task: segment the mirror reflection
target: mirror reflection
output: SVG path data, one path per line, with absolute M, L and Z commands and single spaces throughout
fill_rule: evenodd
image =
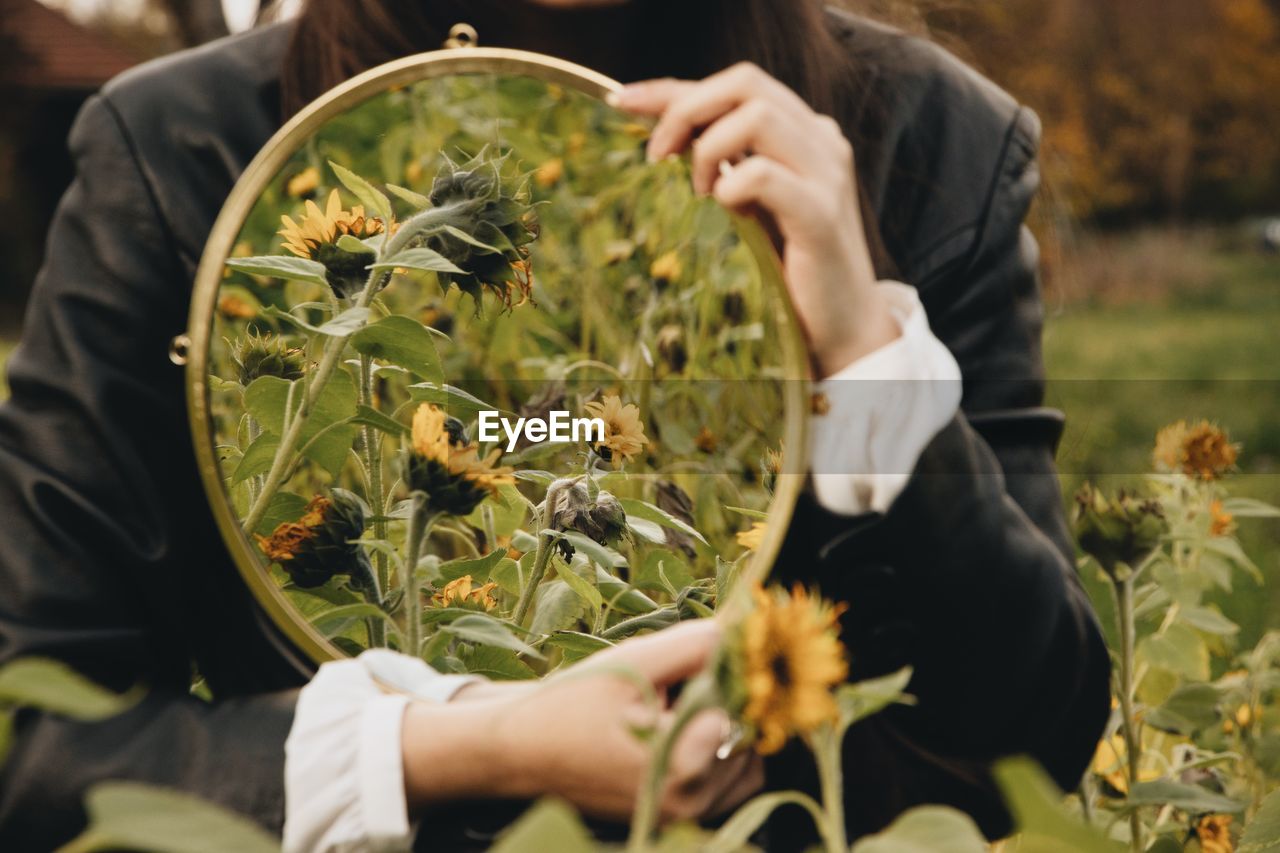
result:
M 642 143 L 649 129 L 583 92 L 519 74 L 458 74 L 387 91 L 332 120 L 306 142 L 263 192 L 241 229 L 216 298 L 208 357 L 210 422 L 223 487 L 268 582 L 280 589 L 294 614 L 342 654 L 380 646 L 416 653 L 442 671 L 481 672 L 496 678 L 530 678 L 638 632 L 709 614 L 762 542 L 785 449 L 788 320 L 782 302 L 736 221 L 712 201 L 693 196 L 684 162 L 645 163 Z

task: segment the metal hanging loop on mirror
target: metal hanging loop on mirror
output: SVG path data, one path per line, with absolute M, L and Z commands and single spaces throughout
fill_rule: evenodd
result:
M 478 46 L 478 33 L 474 27 L 466 23 L 457 23 L 450 29 L 449 36 L 442 45 L 447 49 L 455 49 L 472 48 Z

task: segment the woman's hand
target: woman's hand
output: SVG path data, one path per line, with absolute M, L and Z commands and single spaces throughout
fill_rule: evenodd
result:
M 692 147 L 693 188 L 701 194 L 710 194 L 728 208 L 740 211 L 762 210 L 771 218 L 779 236 L 789 294 L 809 340 L 810 355 L 820 376 L 826 377 L 898 337 L 901 332 L 874 285 L 876 278 L 866 241 L 858 200 L 853 149 L 834 120 L 813 111 L 797 94 L 753 64 L 742 63 L 698 82 L 664 79 L 628 85 L 610 99 L 620 109 L 660 117 L 647 146 L 650 159 L 660 159 Z
M 617 820 L 629 819 L 649 763 L 651 749 L 635 735 L 634 728 L 670 724 L 670 711 L 661 709 L 656 719 L 637 684 L 617 672 L 624 669 L 649 682 L 659 696 L 702 669 L 719 639 L 719 628 L 713 620 L 701 620 L 628 641 L 595 656 L 562 675 L 534 685 L 476 685 L 445 706 L 415 704 L 407 711 L 404 724 L 405 784 L 411 809 L 452 799 L 476 797 L 533 798 L 549 793 L 562 797 L 588 815 Z M 728 721 L 721 712 L 704 712 L 688 725 L 674 748 L 661 810 L 665 819 L 692 819 L 729 810 L 758 790 L 763 781 L 762 765 L 753 754 L 743 753 L 722 761 L 715 757 Z

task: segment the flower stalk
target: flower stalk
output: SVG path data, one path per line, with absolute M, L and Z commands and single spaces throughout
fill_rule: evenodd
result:
M 406 555 L 402 570 L 401 587 L 404 592 L 404 619 L 405 653 L 417 656 L 421 650 L 422 640 L 422 614 L 421 585 L 417 569 L 423 544 L 429 537 L 431 527 L 438 515 L 429 511 L 427 495 L 419 491 L 411 495 L 412 506 L 406 542 Z

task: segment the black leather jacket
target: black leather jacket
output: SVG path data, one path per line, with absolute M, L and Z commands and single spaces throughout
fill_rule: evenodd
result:
M 194 270 L 214 218 L 240 172 L 281 123 L 278 77 L 289 26 L 280 24 L 145 65 L 111 83 L 84 107 L 70 138 L 79 175 L 61 203 L 26 319 L 25 338 L 8 366 L 12 398 L 0 408 L 0 662 L 26 655 L 52 655 L 116 689 L 144 681 L 151 689 L 143 703 L 115 719 L 89 725 L 29 711 L 17 717 L 13 750 L 0 775 L 0 849 L 49 849 L 80 830 L 84 789 L 100 779 L 133 779 L 178 788 L 233 808 L 278 831 L 283 819 L 283 750 L 297 691 L 313 670 L 267 621 L 241 581 L 216 531 L 199 482 L 185 419 L 183 373 L 166 358 L 170 339 L 185 329 Z M 899 278 L 918 287 L 936 334 L 955 354 L 966 378 L 962 411 L 928 446 L 906 490 L 885 517 L 841 518 L 803 503 L 778 574 L 819 582 L 825 593 L 850 602 L 844 628 L 858 677 L 913 663 L 919 708 L 891 711 L 854 730 L 848 744 L 851 830 L 871 831 L 914 802 L 941 801 L 967 808 L 993 833 L 1006 826 L 985 771 L 994 756 L 1024 752 L 1037 756 L 1064 787 L 1077 784 L 1108 711 L 1108 658 L 1090 609 L 1076 581 L 1053 460 L 1061 417 L 1043 408 L 1036 244 L 1021 225 L 1037 186 L 1037 119 L 988 82 L 936 47 L 855 18 L 835 20 L 870 76 L 856 128 L 859 168 Z M 806 781 L 804 760 L 784 755 L 772 769 L 778 786 Z M 218 700 L 208 704 L 188 694 L 193 662 Z M 784 828 L 772 835 L 780 848 L 801 837 Z

